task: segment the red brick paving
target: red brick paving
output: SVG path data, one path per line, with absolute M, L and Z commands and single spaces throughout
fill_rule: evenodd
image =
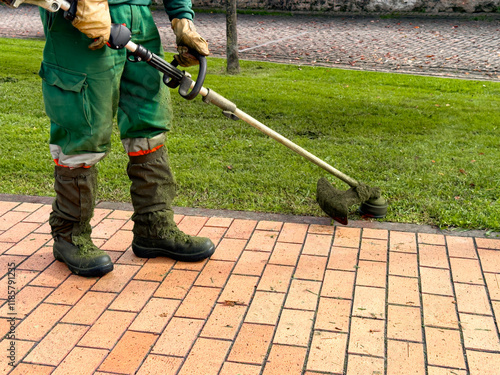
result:
M 208 261 L 190 264 L 159 258 L 148 260 L 137 259 L 130 249 L 131 233 L 130 211 L 98 209 L 93 220 L 95 241 L 117 259 L 114 271 L 104 277 L 86 279 L 70 274 L 65 266 L 53 259 L 46 227 L 51 205 L 16 202 L 0 202 L 0 326 L 3 335 L 9 331 L 12 314 L 8 304 L 9 264 L 17 266 L 15 278 L 16 303 L 14 367 L 9 364 L 10 338 L 0 340 L 0 372 L 15 374 L 87 374 L 97 373 L 132 374 L 261 374 L 265 375 L 290 374 L 315 375 L 324 374 L 496 374 L 500 365 L 500 344 L 498 326 L 500 315 L 500 240 L 495 238 L 467 237 L 386 229 L 360 228 L 236 218 L 176 215 L 180 227 L 190 233 L 210 235 L 218 245 L 214 256 Z

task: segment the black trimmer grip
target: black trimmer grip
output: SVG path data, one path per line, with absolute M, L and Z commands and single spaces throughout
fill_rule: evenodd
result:
M 107 44 L 109 48 L 116 49 L 121 49 L 125 48 L 127 44 L 131 39 L 131 32 L 125 25 L 119 24 L 112 24 L 110 34 L 109 40 Z
M 181 85 L 179 89 L 179 94 L 187 100 L 192 100 L 198 95 L 200 91 L 203 86 L 206 75 L 207 67 L 207 62 L 206 57 L 200 54 L 194 50 L 189 50 L 189 53 L 193 55 L 199 62 L 199 70 L 196 82 L 192 90 L 188 92 L 190 87 L 184 87 L 188 85 Z M 174 59 L 171 64 L 176 67 L 178 66 L 178 62 Z
M 68 10 L 64 11 L 64 18 L 67 20 L 72 21 L 75 19 L 77 10 L 78 0 L 74 0 L 70 3 L 70 7 Z

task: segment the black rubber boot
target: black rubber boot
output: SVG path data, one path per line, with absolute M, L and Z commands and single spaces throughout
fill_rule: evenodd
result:
M 176 183 L 169 166 L 168 157 L 164 146 L 155 152 L 139 156 L 131 156 L 127 170 L 131 183 L 131 195 L 134 211 L 132 218 L 134 222 L 132 248 L 136 256 L 144 258 L 152 258 L 163 256 L 176 260 L 190 262 L 196 262 L 210 257 L 216 249 L 211 239 L 203 237 L 189 236 L 179 230 L 174 220 L 174 214 L 171 208 L 171 204 L 176 194 Z
M 55 166 L 55 184 L 56 198 L 53 203 L 49 221 L 54 239 L 53 252 L 55 259 L 64 262 L 74 274 L 90 277 L 101 276 L 113 270 L 113 264 L 109 255 L 95 246 L 90 238 L 91 232 L 90 221 L 93 215 L 95 200 L 95 193 L 97 185 L 97 171 L 95 167 L 89 168 L 77 168 L 73 169 Z

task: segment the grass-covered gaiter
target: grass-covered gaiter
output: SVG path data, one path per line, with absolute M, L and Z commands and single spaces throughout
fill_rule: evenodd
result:
M 182 261 L 198 261 L 208 257 L 214 252 L 215 246 L 209 238 L 189 236 L 179 230 L 174 220 L 174 214 L 172 208 L 172 202 L 176 194 L 176 183 L 168 162 L 168 156 L 164 146 L 158 150 L 144 155 L 129 157 L 130 161 L 127 168 L 128 175 L 132 183 L 130 189 L 134 212 L 132 219 L 134 223 L 133 233 L 134 237 L 132 248 L 136 256 L 149 258 L 163 256 Z
M 54 187 L 56 196 L 52 206 L 53 210 L 50 215 L 49 222 L 54 240 L 53 252 L 56 259 L 65 262 L 73 273 L 85 276 L 98 276 L 113 270 L 113 265 L 109 256 L 94 245 L 91 239 L 91 228 L 90 221 L 93 215 L 95 204 L 95 198 L 97 187 L 97 171 L 96 167 L 86 168 L 78 168 L 72 169 L 65 167 L 56 166 L 54 175 L 55 179 Z

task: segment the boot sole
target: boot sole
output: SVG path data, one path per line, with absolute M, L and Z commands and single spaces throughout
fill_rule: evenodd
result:
M 168 258 L 178 261 L 189 262 L 198 262 L 210 257 L 215 251 L 215 246 L 213 246 L 209 249 L 199 253 L 186 255 L 167 251 L 163 249 L 157 248 L 148 248 L 132 243 L 132 249 L 134 253 L 137 257 L 144 258 L 169 257 Z
M 104 275 L 112 271 L 114 267 L 113 263 L 108 264 L 106 265 L 102 265 L 91 268 L 86 269 L 77 267 L 67 263 L 61 255 L 54 250 L 54 255 L 55 259 L 61 262 L 65 263 L 69 270 L 74 274 L 85 277 L 99 277 Z

